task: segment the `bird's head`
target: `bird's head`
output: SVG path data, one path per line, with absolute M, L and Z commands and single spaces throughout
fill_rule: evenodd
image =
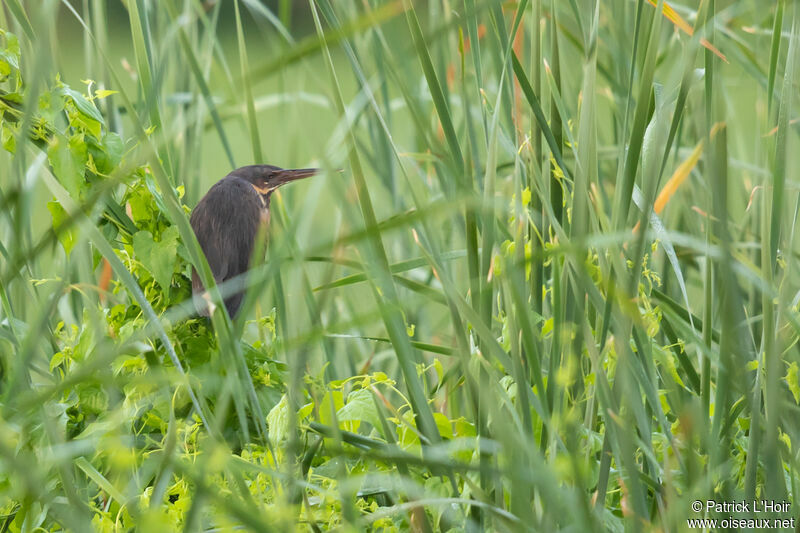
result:
M 261 195 L 268 195 L 282 185 L 289 182 L 315 175 L 319 170 L 314 168 L 298 169 L 284 169 L 271 165 L 250 165 L 238 169 L 230 174 L 248 181 Z

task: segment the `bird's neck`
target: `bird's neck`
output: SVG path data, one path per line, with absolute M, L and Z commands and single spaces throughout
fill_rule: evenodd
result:
M 263 194 L 259 193 L 262 205 L 260 219 L 261 223 L 264 227 L 268 226 L 269 222 L 269 207 L 271 194 L 271 190 L 269 193 Z
M 270 191 L 265 194 L 259 193 L 259 197 L 260 197 L 262 205 L 262 209 L 268 210 L 270 205 L 270 202 L 272 191 Z

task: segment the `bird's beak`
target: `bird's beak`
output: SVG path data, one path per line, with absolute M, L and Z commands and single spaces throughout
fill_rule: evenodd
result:
M 270 184 L 274 189 L 286 183 L 313 176 L 319 172 L 319 169 L 313 168 L 307 168 L 305 169 L 285 169 L 277 171 L 270 177 Z

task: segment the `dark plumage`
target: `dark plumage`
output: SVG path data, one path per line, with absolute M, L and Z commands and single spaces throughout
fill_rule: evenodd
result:
M 247 272 L 250 264 L 256 237 L 260 226 L 268 224 L 270 196 L 275 189 L 288 182 L 314 175 L 317 169 L 283 169 L 269 165 L 252 165 L 236 169 L 214 185 L 200 201 L 192 212 L 190 222 L 208 262 L 217 285 Z M 200 314 L 209 317 L 208 304 L 201 297 L 205 291 L 197 273 L 193 268 L 192 281 L 195 304 Z M 224 299 L 230 317 L 236 316 L 245 293 L 237 292 Z

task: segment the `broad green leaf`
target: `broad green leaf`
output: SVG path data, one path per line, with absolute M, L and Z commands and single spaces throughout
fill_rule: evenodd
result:
M 48 149 L 48 159 L 53 170 L 54 175 L 73 197 L 78 198 L 84 182 L 85 146 L 83 154 L 80 153 L 77 143 L 75 143 L 63 136 L 57 135 L 53 140 Z
M 104 135 L 99 143 L 89 137 L 88 149 L 93 159 L 96 168 L 101 174 L 110 175 L 114 171 L 121 161 L 124 149 L 124 144 L 118 134 L 111 132 Z
M 4 48 L 0 50 L 0 72 L 4 77 L 10 74 L 12 69 L 18 71 L 19 69 L 20 50 L 18 38 L 12 32 L 4 32 L 4 35 L 6 43 Z
M 342 408 L 337 411 L 337 417 L 339 422 L 352 421 L 367 422 L 380 431 L 381 427 L 380 418 L 371 392 L 367 389 L 359 389 L 349 394 L 347 398 L 347 402 Z
M 332 407 L 336 412 L 344 406 L 343 394 L 341 390 L 330 390 L 324 396 L 319 408 L 319 418 L 321 423 L 325 425 L 332 426 L 334 421 L 331 412 Z
M 104 126 L 105 124 L 104 119 L 93 103 L 88 100 L 79 92 L 72 89 L 68 85 L 63 85 L 58 88 L 58 92 L 63 96 L 71 99 L 80 113 Z
M 279 444 L 288 438 L 289 428 L 289 407 L 287 395 L 283 395 L 278 403 L 272 408 L 267 416 L 268 429 L 270 442 L 275 444 Z
M 18 37 L 13 33 L 6 31 L 4 34 L 6 41 L 5 51 L 8 55 L 10 59 L 10 62 L 14 68 L 19 69 L 20 47 Z
M 11 128 L 11 126 L 6 124 L 0 130 L 0 140 L 4 149 L 10 153 L 15 153 L 16 149 L 16 137 L 15 133 Z
M 53 229 L 57 232 L 59 241 L 63 247 L 67 255 L 69 255 L 77 240 L 77 233 L 75 229 L 71 228 L 64 230 L 60 229 L 65 220 L 67 220 L 68 216 L 66 212 L 60 204 L 56 201 L 51 201 L 47 203 L 47 208 L 51 215 L 53 223 Z
M 443 414 L 439 412 L 434 412 L 433 416 L 439 431 L 440 435 L 444 438 L 448 439 L 452 439 L 454 435 L 453 430 L 453 425 L 449 419 Z
M 78 113 L 71 115 L 71 124 L 72 126 L 89 133 L 96 139 L 100 139 L 102 135 L 101 123 L 89 117 L 82 113 Z
M 136 257 L 152 275 L 165 292 L 169 288 L 177 257 L 178 239 L 178 231 L 176 227 L 171 226 L 162 233 L 160 242 L 156 242 L 149 231 L 140 231 L 133 236 L 133 246 Z

